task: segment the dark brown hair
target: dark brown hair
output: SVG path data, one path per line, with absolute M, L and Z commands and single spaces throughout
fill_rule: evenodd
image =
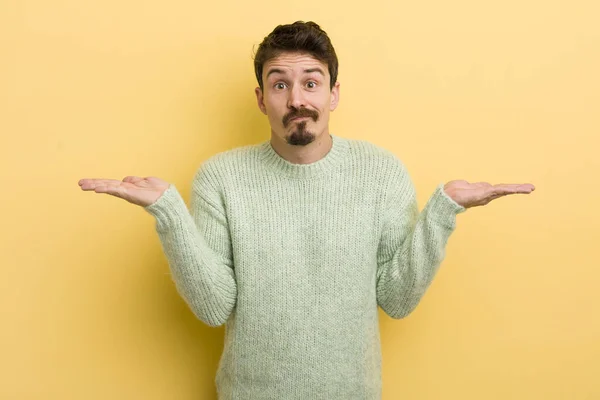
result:
M 265 37 L 254 56 L 254 65 L 256 77 L 261 90 L 263 89 L 262 73 L 264 64 L 269 60 L 274 58 L 285 52 L 298 52 L 307 53 L 319 60 L 327 64 L 330 76 L 330 88 L 331 90 L 337 80 L 338 70 L 338 60 L 335 51 L 327 34 L 315 23 L 311 21 L 305 22 L 301 21 L 297 21 L 292 24 L 282 25 L 277 26 L 269 35 Z

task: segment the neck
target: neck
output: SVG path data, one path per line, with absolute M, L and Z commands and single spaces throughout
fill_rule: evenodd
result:
M 332 147 L 332 138 L 328 132 L 325 132 L 318 136 L 314 141 L 309 144 L 304 146 L 290 145 L 283 139 L 272 133 L 270 143 L 274 150 L 283 158 L 291 163 L 298 164 L 308 164 L 313 163 L 325 157 Z

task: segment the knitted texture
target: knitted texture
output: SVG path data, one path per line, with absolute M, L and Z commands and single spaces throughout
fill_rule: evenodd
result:
M 201 164 L 193 179 L 189 210 L 173 183 L 155 203 L 143 208 L 156 218 L 156 229 L 178 291 L 198 318 L 210 326 L 225 325 L 225 342 L 215 381 L 220 400 L 381 399 L 381 358 L 378 313 L 378 306 L 392 318 L 403 318 L 417 306 L 444 258 L 447 240 L 455 228 L 456 215 L 467 210 L 446 195 L 441 182 L 419 214 L 414 186 L 404 165 L 392 152 L 366 141 L 332 135 L 333 147 L 323 158 L 311 164 L 292 164 L 277 154 L 268 141 L 236 148 L 213 155 Z

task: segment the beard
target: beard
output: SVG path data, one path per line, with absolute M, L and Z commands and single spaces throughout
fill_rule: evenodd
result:
M 288 136 L 286 136 L 286 140 L 288 144 L 298 146 L 305 146 L 309 144 L 315 140 L 315 134 L 305 129 L 306 127 L 307 121 L 302 121 L 297 124 L 297 129 Z
M 308 109 L 304 107 L 296 108 L 293 107 L 291 111 L 282 118 L 283 125 L 285 129 L 291 124 L 296 125 L 296 129 L 289 135 L 285 137 L 288 144 L 296 146 L 305 146 L 316 140 L 316 135 L 306 129 L 307 124 L 306 120 L 296 123 L 292 121 L 293 118 L 300 117 L 307 117 L 311 119 L 315 122 L 317 122 L 319 118 L 319 114 L 317 110 Z

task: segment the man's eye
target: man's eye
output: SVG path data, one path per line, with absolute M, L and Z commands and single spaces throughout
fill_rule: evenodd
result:
M 285 84 L 281 82 L 279 83 L 278 83 L 274 86 L 278 89 L 283 89 L 285 85 Z
M 315 84 L 317 83 L 313 81 L 309 81 L 307 84 L 309 88 L 315 88 L 317 84 Z

